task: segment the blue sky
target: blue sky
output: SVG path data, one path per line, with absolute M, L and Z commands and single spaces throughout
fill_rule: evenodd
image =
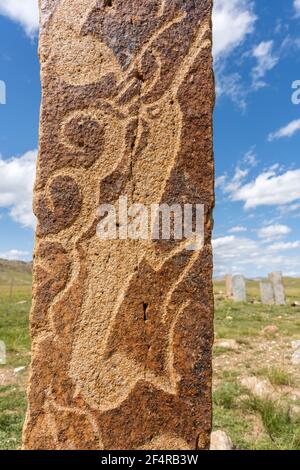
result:
M 291 87 L 293 83 L 300 88 L 300 36 L 299 32 L 300 14 L 300 0 L 215 0 L 214 21 L 214 55 L 218 97 L 215 112 L 214 126 L 217 193 L 215 216 L 214 246 L 215 252 L 215 275 L 221 275 L 231 271 L 249 276 L 263 275 L 273 270 L 281 270 L 287 275 L 300 275 L 300 168 L 299 159 L 300 137 L 300 91 Z M 39 66 L 37 55 L 37 31 L 38 23 L 37 0 L 0 0 L 0 78 L 6 85 L 6 105 L 0 104 L 0 257 L 30 259 L 34 240 L 34 219 L 31 209 L 31 197 L 37 149 L 40 93 Z

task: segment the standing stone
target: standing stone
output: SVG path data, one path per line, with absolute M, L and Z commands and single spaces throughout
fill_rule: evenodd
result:
M 6 363 L 6 346 L 4 342 L 5 341 L 0 340 L 0 365 L 5 365 Z
M 226 297 L 231 298 L 233 294 L 232 287 L 232 279 L 233 279 L 231 274 L 227 274 L 225 278 L 226 292 Z
M 274 272 L 269 274 L 269 279 L 273 287 L 275 302 L 276 305 L 286 305 L 285 289 L 284 289 L 282 273 L 280 272 Z
M 262 304 L 267 305 L 274 305 L 275 303 L 274 293 L 273 286 L 271 283 L 260 283 L 261 300 Z
M 246 295 L 246 284 L 244 276 L 240 275 L 235 275 L 232 280 L 233 300 L 236 302 L 244 302 L 247 300 Z
M 293 352 L 292 356 L 291 361 L 293 365 L 300 365 L 300 348 L 298 349 L 297 349 Z
M 211 0 L 41 0 L 40 54 L 43 89 L 39 159 L 34 204 L 38 222 L 35 253 L 33 304 L 31 315 L 32 367 L 29 389 L 29 404 L 23 437 L 23 448 L 28 449 L 208 449 L 211 429 L 211 353 L 213 334 L 212 252 L 211 248 L 212 210 L 214 202 L 212 136 L 212 115 L 214 96 L 211 50 Z M 118 234 L 114 239 L 100 239 L 96 232 L 100 224 L 99 205 L 109 204 L 117 211 L 120 200 L 143 205 L 149 211 L 152 204 L 205 204 L 204 242 L 190 250 L 190 239 L 176 240 L 129 239 L 119 221 Z

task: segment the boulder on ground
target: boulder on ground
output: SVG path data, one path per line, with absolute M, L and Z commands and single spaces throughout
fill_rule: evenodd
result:
M 215 346 L 216 346 L 223 349 L 237 350 L 239 349 L 239 345 L 236 340 L 232 339 L 219 339 L 215 341 Z
M 211 439 L 210 450 L 221 450 L 219 451 L 227 450 L 231 450 L 233 449 L 233 445 L 231 440 L 229 436 L 228 436 L 226 432 L 220 430 L 213 432 L 211 435 Z
M 256 376 L 252 376 L 250 377 L 245 377 L 240 380 L 241 385 L 254 395 L 255 397 L 263 399 L 270 398 L 268 399 L 273 399 L 275 394 L 276 393 L 274 388 L 268 379 L 264 379 L 255 377 Z
M 291 346 L 293 350 L 299 349 L 300 347 L 300 340 L 292 340 L 291 342 Z
M 293 365 L 299 365 L 300 363 L 300 348 L 299 348 L 295 350 L 292 356 L 291 361 Z
M 268 325 L 262 330 L 262 334 L 266 336 L 276 336 L 278 334 L 279 330 L 277 326 L 275 325 Z
M 289 410 L 289 415 L 290 421 L 294 423 L 295 422 L 300 420 L 300 406 L 296 405 L 290 405 Z
M 14 374 L 19 374 L 19 373 L 24 371 L 25 369 L 26 371 L 26 366 L 21 366 L 14 369 Z
M 6 363 L 6 346 L 4 342 L 5 341 L 0 340 L 0 365 L 5 365 Z

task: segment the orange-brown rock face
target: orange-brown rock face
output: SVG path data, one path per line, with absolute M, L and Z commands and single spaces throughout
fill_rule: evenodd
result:
M 213 186 L 212 123 L 214 95 L 211 53 L 211 0 L 41 0 L 40 56 L 43 90 L 39 158 L 34 207 L 38 220 L 35 256 L 33 306 L 31 314 L 32 364 L 29 391 L 29 406 L 23 435 L 24 449 L 204 449 L 208 447 L 211 424 L 211 357 L 213 302 L 212 297 L 211 213 L 214 201 Z M 204 204 L 204 241 L 191 250 L 187 239 L 155 240 L 151 238 L 134 239 L 124 235 L 102 240 L 96 232 L 100 221 L 99 208 L 102 204 L 118 205 L 120 199 L 149 208 L 154 204 Z

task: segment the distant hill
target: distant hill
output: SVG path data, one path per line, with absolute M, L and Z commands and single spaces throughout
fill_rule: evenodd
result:
M 14 261 L 0 259 L 0 285 L 6 285 L 12 282 L 12 280 L 17 284 L 30 284 L 32 280 L 32 262 Z

